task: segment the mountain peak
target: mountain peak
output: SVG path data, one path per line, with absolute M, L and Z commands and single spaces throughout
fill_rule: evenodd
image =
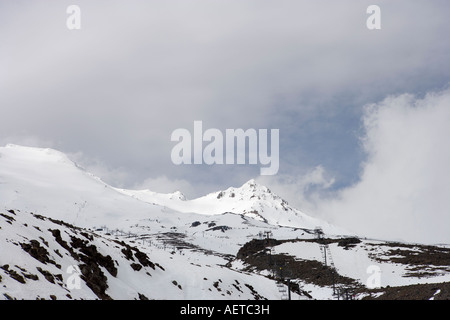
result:
M 186 200 L 186 196 L 180 191 L 176 191 L 170 194 L 169 195 L 170 199 L 175 200 L 187 201 Z
M 256 179 L 252 179 L 248 180 L 245 184 L 244 182 L 244 185 L 256 185 L 257 184 L 255 180 Z
M 239 188 L 237 189 L 244 190 L 242 191 L 246 190 L 250 191 L 254 193 L 256 192 L 267 193 L 271 193 L 271 191 L 265 186 L 261 184 L 257 183 L 255 179 L 251 179 L 246 182 Z

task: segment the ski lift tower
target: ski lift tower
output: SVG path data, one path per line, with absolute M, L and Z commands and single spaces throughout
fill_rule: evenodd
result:
M 270 239 L 273 235 L 272 231 L 264 231 L 265 237 L 266 239 Z
M 325 241 L 324 237 L 324 233 L 321 227 L 316 227 L 314 230 L 317 242 L 319 243 L 322 254 L 323 259 L 323 263 L 325 267 L 328 267 L 328 263 L 329 265 L 329 270 L 331 274 L 332 279 L 333 295 L 337 295 L 339 299 L 339 294 L 337 289 L 336 286 L 336 282 L 337 270 L 334 263 L 331 253 L 331 251 L 328 245 L 327 241 Z
M 327 246 L 325 242 L 324 241 L 324 233 L 321 227 L 316 227 L 314 230 L 315 236 L 317 241 L 320 245 L 320 247 L 322 254 L 324 265 L 327 266 Z

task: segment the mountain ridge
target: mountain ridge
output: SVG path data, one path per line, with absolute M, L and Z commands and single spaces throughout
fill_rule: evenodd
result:
M 285 299 L 288 276 L 293 299 L 334 299 L 338 298 L 369 299 L 373 298 L 450 299 L 450 245 L 435 246 L 370 239 L 355 236 L 325 222 L 311 217 L 296 209 L 266 187 L 251 179 L 239 187 L 231 187 L 188 201 L 181 192 L 162 194 L 147 190 L 130 190 L 114 188 L 80 167 L 59 151 L 9 145 L 0 149 L 0 299 L 274 299 Z M 73 270 L 77 270 L 81 288 L 72 288 Z M 372 276 L 379 276 L 377 288 L 368 287 Z M 379 270 L 379 274 L 371 274 L 369 270 Z
M 71 160 L 62 152 L 48 148 L 23 147 L 16 145 L 9 144 L 5 147 L 0 149 L 0 179 L 4 178 L 3 189 L 0 184 L 0 201 L 11 207 L 36 210 L 41 209 L 52 216 L 52 212 L 62 211 L 60 207 L 51 208 L 49 205 L 57 194 L 67 190 L 66 194 L 62 194 L 58 197 L 66 200 L 62 208 L 70 213 L 63 217 L 55 215 L 54 218 L 63 218 L 73 223 L 88 226 L 89 214 L 94 215 L 95 213 L 81 214 L 86 211 L 93 212 L 88 207 L 95 204 L 95 198 L 103 199 L 101 204 L 111 202 L 112 198 L 119 202 L 126 202 L 126 206 L 133 206 L 132 202 L 144 202 L 133 211 L 160 211 L 168 208 L 175 211 L 214 215 L 229 212 L 249 216 L 273 224 L 300 227 L 312 228 L 320 226 L 330 232 L 344 232 L 326 222 L 307 215 L 297 209 L 290 207 L 286 201 L 274 194 L 265 186 L 259 184 L 253 179 L 249 180 L 240 187 L 231 187 L 222 191 L 217 191 L 195 199 L 189 200 L 179 191 L 167 194 L 159 193 L 148 190 L 129 190 L 112 187 Z M 107 206 L 104 210 L 116 216 L 120 215 L 114 206 Z M 32 194 L 42 194 L 44 204 L 33 198 Z M 25 197 L 33 203 L 26 207 L 21 206 Z M 66 205 L 71 198 L 72 205 Z M 122 196 L 126 196 L 130 199 L 125 200 Z M 9 188 L 4 185 L 10 183 Z M 21 192 L 26 194 L 20 197 Z M 79 218 L 72 219 L 73 215 Z M 122 206 L 121 211 L 125 210 Z

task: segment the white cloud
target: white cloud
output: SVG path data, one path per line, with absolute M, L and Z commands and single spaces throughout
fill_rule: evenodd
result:
M 132 178 L 129 172 L 123 168 L 117 167 L 109 167 L 107 163 L 99 158 L 91 157 L 87 155 L 80 151 L 72 153 L 67 153 L 67 155 L 71 161 L 75 162 L 79 167 L 92 174 L 99 178 L 106 183 L 114 187 L 123 188 L 127 182 L 129 182 Z
M 51 145 L 64 152 L 82 151 L 81 164 L 114 186 L 132 187 L 149 177 L 148 188 L 163 192 L 189 188 L 197 195 L 231 185 L 238 185 L 248 179 L 254 168 L 174 166 L 170 159 L 170 133 L 177 128 L 191 128 L 194 120 L 203 120 L 208 128 L 280 128 L 280 175 L 266 181 L 289 190 L 288 200 L 299 203 L 300 209 L 321 207 L 319 214 L 334 213 L 331 217 L 350 224 L 359 221 L 358 215 L 352 213 L 364 207 L 366 192 L 385 199 L 389 188 L 392 192 L 402 190 L 407 199 L 419 183 L 402 171 L 427 172 L 423 166 L 431 163 L 434 170 L 442 165 L 423 156 L 402 159 L 417 148 L 419 152 L 439 156 L 434 148 L 423 150 L 432 137 L 433 112 L 424 112 L 423 119 L 417 116 L 425 106 L 409 107 L 418 100 L 411 96 L 390 98 L 366 113 L 367 138 L 364 145 L 369 157 L 359 184 L 342 192 L 341 201 L 329 202 L 319 191 L 336 189 L 336 185 L 322 166 L 306 173 L 308 165 L 301 161 L 306 144 L 318 145 L 305 156 L 315 160 L 341 152 L 327 130 L 327 121 L 347 124 L 357 106 L 394 92 L 422 91 L 439 86 L 449 79 L 449 42 L 444 40 L 448 32 L 448 2 L 378 1 L 382 11 L 382 30 L 373 32 L 366 29 L 366 11 L 369 1 L 303 1 L 299 0 L 267 1 L 250 0 L 222 1 L 80 1 L 76 2 L 82 10 L 82 30 L 72 31 L 66 29 L 66 8 L 70 3 L 62 4 L 51 1 L 0 3 L 0 67 L 0 110 L 1 116 L 0 141 L 41 146 Z M 414 177 L 432 188 L 442 178 L 423 174 Z M 356 155 L 345 154 L 332 160 L 339 164 L 330 170 L 337 172 L 345 156 L 353 163 Z M 397 194 L 380 209 L 399 210 L 395 204 L 401 195 Z M 448 191 L 444 182 L 440 189 L 426 192 L 426 198 L 436 197 L 439 190 Z M 442 124 L 442 135 L 436 138 L 440 147 L 447 130 Z M 331 115 L 324 121 L 317 121 L 317 115 Z M 400 152 L 399 158 L 392 162 L 391 155 Z M 387 180 L 389 174 L 399 185 Z M 350 197 L 359 201 L 351 206 Z M 414 126 L 423 133 L 415 131 L 408 126 Z M 441 200 L 436 205 L 446 207 Z M 428 96 L 423 102 L 432 102 Z
M 328 189 L 333 185 L 335 181 L 334 177 L 330 177 L 322 166 L 319 165 L 312 169 L 303 173 L 280 174 L 273 176 L 260 176 L 255 179 L 257 182 L 267 186 L 275 193 L 287 200 L 292 206 L 297 208 L 308 214 L 320 216 L 320 212 L 318 212 L 316 202 L 321 197 L 321 192 Z
M 333 200 L 324 200 L 317 203 L 317 210 L 329 216 L 345 227 L 351 227 L 354 231 L 370 236 L 421 242 L 450 242 L 449 226 L 450 226 L 450 155 L 449 139 L 450 135 L 450 89 L 442 92 L 428 94 L 421 99 L 409 94 L 386 98 L 380 103 L 367 106 L 364 121 L 366 134 L 362 140 L 364 148 L 367 153 L 367 160 L 362 166 L 362 174 L 358 183 L 339 192 Z
M 317 166 L 312 170 L 305 175 L 302 180 L 303 180 L 302 184 L 305 191 L 306 191 L 312 187 L 310 186 L 319 186 L 324 189 L 330 188 L 333 184 L 335 180 L 334 178 L 326 178 L 325 175 L 325 169 L 321 166 Z

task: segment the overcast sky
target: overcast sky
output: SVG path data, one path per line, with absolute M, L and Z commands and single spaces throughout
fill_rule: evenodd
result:
M 67 153 L 84 167 L 115 187 L 146 188 L 161 192 L 180 190 L 190 198 L 243 183 L 254 177 L 303 211 L 369 236 L 425 242 L 450 242 L 450 152 L 449 147 L 450 125 L 450 25 L 448 17 L 450 4 L 447 0 L 413 1 L 376 1 L 381 10 L 381 30 L 369 30 L 366 26 L 367 8 L 373 1 L 230 0 L 86 1 L 17 0 L 0 2 L 0 145 L 11 143 L 42 147 L 51 147 Z M 180 127 L 193 131 L 194 120 L 202 120 L 204 129 L 280 129 L 280 166 L 277 176 L 260 176 L 259 165 L 173 165 L 170 156 L 175 143 L 170 141 L 171 132 Z M 69 30 L 66 25 L 68 5 L 77 4 L 81 10 L 81 30 Z

